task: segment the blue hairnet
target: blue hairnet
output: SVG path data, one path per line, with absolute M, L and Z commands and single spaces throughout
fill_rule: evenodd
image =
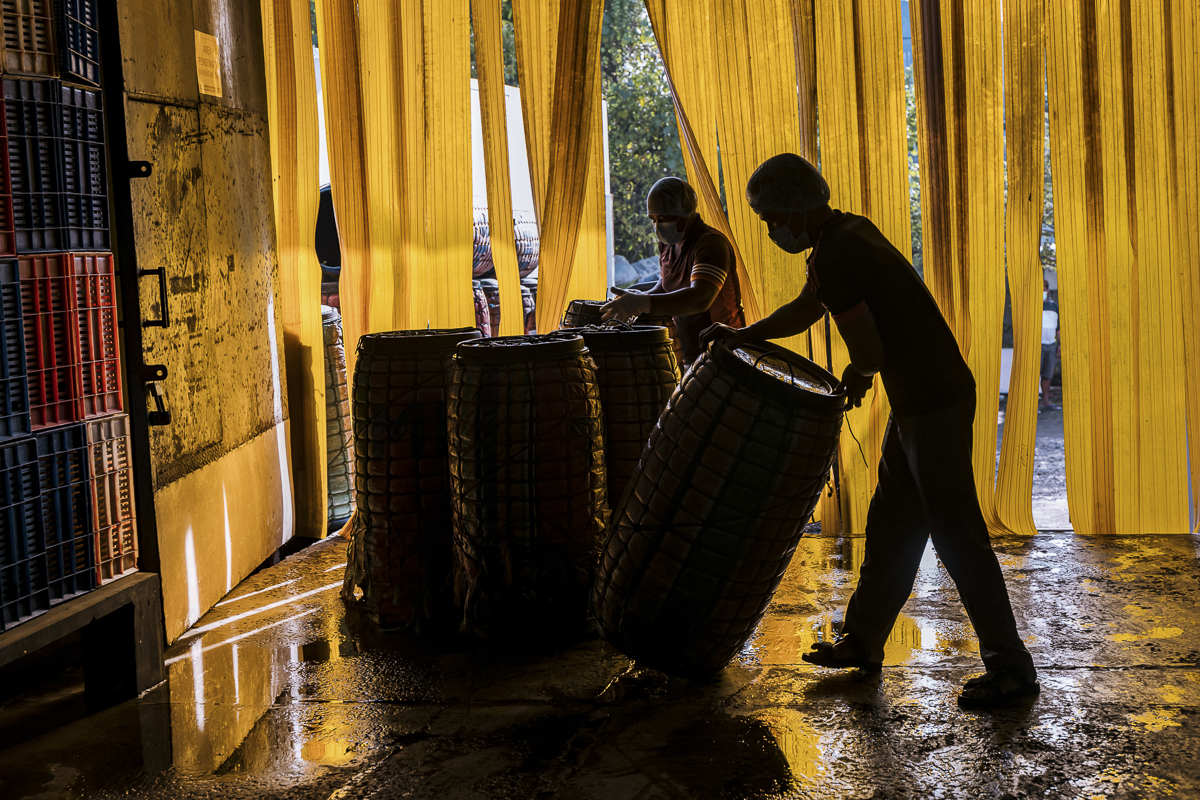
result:
M 759 213 L 803 211 L 823 206 L 829 201 L 830 191 L 827 183 L 813 165 L 801 157 L 791 153 L 784 153 L 769 158 L 758 167 L 747 182 L 746 197 L 753 210 Z
M 680 178 L 674 177 L 664 177 L 656 182 L 649 191 L 646 198 L 647 214 L 687 217 L 697 210 L 697 195 L 690 185 Z

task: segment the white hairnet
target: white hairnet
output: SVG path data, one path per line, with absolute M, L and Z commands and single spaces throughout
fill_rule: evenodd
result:
M 690 185 L 680 178 L 674 177 L 664 177 L 656 182 L 649 191 L 646 198 L 647 214 L 687 217 L 696 211 L 697 205 L 697 195 Z
M 823 206 L 829 201 L 830 191 L 827 183 L 814 166 L 800 156 L 790 153 L 784 153 L 769 158 L 758 167 L 747 182 L 746 197 L 753 210 L 759 213 L 803 211 Z

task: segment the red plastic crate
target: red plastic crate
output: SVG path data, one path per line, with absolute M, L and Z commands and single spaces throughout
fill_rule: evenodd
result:
M 30 432 L 26 360 L 23 331 L 22 307 L 18 266 L 15 261 L 0 260 L 0 440 L 26 435 Z
M 137 555 L 136 524 L 134 512 L 132 468 L 128 435 L 128 416 L 123 414 L 87 422 L 89 466 L 89 486 L 96 546 L 95 557 L 98 583 L 102 584 L 136 570 Z
M 35 429 L 77 421 L 81 418 L 79 363 L 78 358 L 78 321 L 75 317 L 76 289 L 67 254 L 23 255 L 18 259 L 23 310 L 31 428 Z
M 66 255 L 75 281 L 76 297 L 75 307 L 78 324 L 78 358 L 80 370 L 80 419 L 120 412 L 123 408 L 116 306 L 114 264 L 112 254 L 86 254 L 74 253 Z
M 21 74 L 53 77 L 58 75 L 58 61 L 54 27 L 52 0 L 1 0 L 0 7 L 3 17 L 3 71 L 8 74 Z
M 29 392 L 30 429 L 34 430 L 118 412 L 123 408 L 116 307 L 114 266 L 111 254 L 61 253 L 21 256 L 18 260 L 21 279 Z

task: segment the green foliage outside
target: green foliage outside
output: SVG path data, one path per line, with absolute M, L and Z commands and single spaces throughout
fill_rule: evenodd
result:
M 614 251 L 632 262 L 657 254 L 656 241 L 645 213 L 645 196 L 654 182 L 667 175 L 686 176 L 677 123 L 665 76 L 665 71 L 643 3 L 639 0 L 606 0 L 600 57 L 603 95 L 607 103 L 611 193 L 613 197 L 613 223 Z
M 602 91 L 607 106 L 611 193 L 613 197 L 613 223 L 614 251 L 634 262 L 657 253 L 653 232 L 645 214 L 645 195 L 656 180 L 667 175 L 686 175 L 676 122 L 663 67 L 642 0 L 605 0 L 600 59 Z M 501 8 L 506 84 L 519 87 L 511 0 L 503 0 Z M 472 40 L 472 74 L 474 78 L 474 44 Z
M 915 90 L 912 68 L 907 66 L 905 72 L 906 118 L 910 207 L 912 260 L 913 265 L 917 272 L 923 276 L 921 202 Z

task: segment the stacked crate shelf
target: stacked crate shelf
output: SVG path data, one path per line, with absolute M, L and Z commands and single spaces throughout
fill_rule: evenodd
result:
M 114 263 L 110 250 L 107 175 L 95 0 L 0 0 L 4 36 L 0 48 L 3 90 L 0 102 L 0 200 L 0 442 L 0 630 L 48 609 L 51 605 L 137 569 L 128 418 L 123 413 Z

